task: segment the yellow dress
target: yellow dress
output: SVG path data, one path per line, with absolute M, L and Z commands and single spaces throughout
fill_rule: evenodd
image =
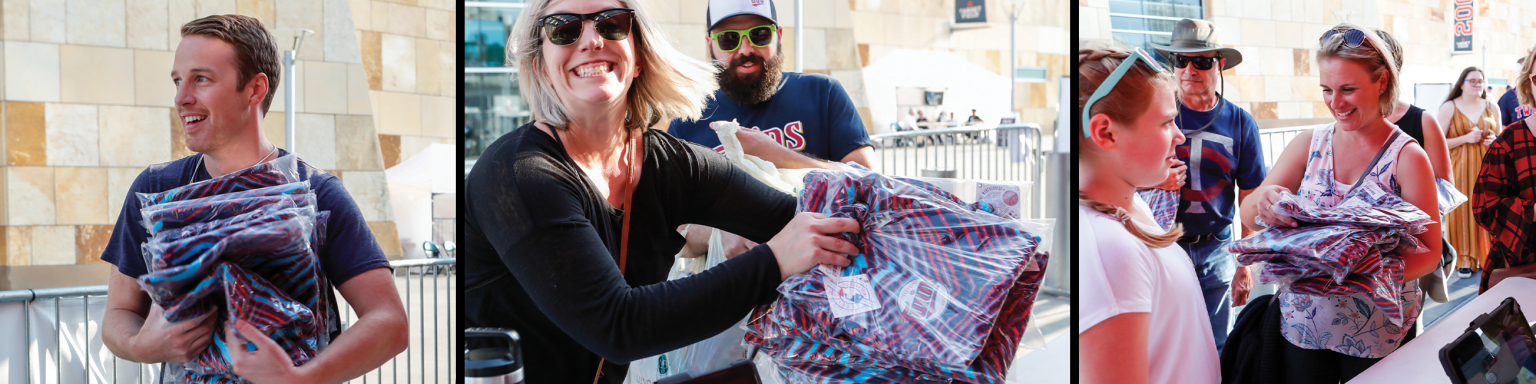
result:
M 1490 248 L 1488 232 L 1477 224 L 1473 216 L 1473 210 L 1464 206 L 1449 213 L 1445 219 L 1449 242 L 1458 252 L 1457 268 L 1467 267 L 1474 271 L 1478 271 Z M 1455 187 L 1467 196 L 1473 196 L 1473 189 L 1482 165 L 1482 160 L 1488 148 L 1479 142 L 1462 145 L 1450 150 L 1451 170 Z M 1472 121 L 1453 105 L 1454 114 L 1446 131 L 1447 138 L 1454 138 L 1468 133 L 1473 129 Z M 1476 122 L 1477 126 L 1495 136 L 1502 132 L 1502 127 L 1498 124 L 1492 107 L 1485 106 L 1484 112 Z

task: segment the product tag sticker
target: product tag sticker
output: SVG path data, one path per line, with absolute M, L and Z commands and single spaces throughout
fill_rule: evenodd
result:
M 897 296 L 897 302 L 908 316 L 926 321 L 932 321 L 938 318 L 940 313 L 946 308 L 950 300 L 946 289 L 941 285 L 928 281 L 919 279 L 908 283 L 899 290 Z
M 848 276 L 825 275 L 826 290 L 830 308 L 835 318 L 841 318 L 874 310 L 880 308 L 880 303 L 871 284 L 867 275 L 863 274 Z

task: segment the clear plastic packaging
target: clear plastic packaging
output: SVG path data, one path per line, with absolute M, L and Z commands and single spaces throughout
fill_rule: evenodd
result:
M 188 200 L 169 202 L 141 208 L 142 224 L 151 236 L 165 230 L 179 228 L 194 223 L 214 221 L 284 200 L 290 200 L 300 206 L 314 206 L 315 198 L 310 189 L 308 181 L 304 181 L 264 188 Z
M 236 192 L 258 189 L 299 182 L 297 158 L 292 155 L 285 155 L 269 162 L 262 163 L 225 175 L 158 193 L 137 193 L 141 208 L 171 202 L 189 200 Z
M 857 219 L 862 225 L 861 233 L 840 235 L 861 249 L 849 268 L 820 267 L 792 277 L 779 286 L 781 299 L 758 311 L 748 326 L 747 341 L 759 345 L 780 364 L 833 364 L 856 369 L 885 369 L 974 382 L 1001 383 L 1027 326 L 1028 315 L 1045 270 L 1046 256 L 1039 248 L 1042 238 L 1021 221 L 994 215 L 984 203 L 967 203 L 929 182 L 891 179 L 855 165 L 844 165 L 841 172 L 812 172 L 806 176 L 799 210 Z M 1037 222 L 1036 229 L 1050 224 Z
M 332 320 L 325 276 L 320 269 L 319 254 L 330 212 L 317 212 L 316 198 L 307 181 L 298 180 L 296 157 L 286 156 L 227 175 L 159 193 L 138 195 L 144 227 L 152 235 L 141 247 L 149 272 L 138 279 L 142 288 L 164 309 L 167 321 L 182 321 L 213 312 L 220 314 L 215 331 L 218 335 L 237 318 L 253 323 L 264 334 L 245 337 L 268 337 L 277 342 L 297 365 L 307 362 L 329 343 Z M 219 336 L 210 347 L 176 374 L 177 380 L 187 382 L 236 382 L 228 364 L 229 348 L 245 348 L 226 345 Z

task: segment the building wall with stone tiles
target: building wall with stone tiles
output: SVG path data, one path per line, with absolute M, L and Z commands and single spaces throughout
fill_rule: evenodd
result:
M 1279 126 L 1324 123 L 1332 120 L 1319 87 L 1316 61 L 1317 39 L 1328 29 L 1344 20 L 1364 26 L 1385 30 L 1401 41 L 1404 47 L 1403 83 L 1453 83 L 1462 69 L 1472 65 L 1483 68 L 1489 78 L 1514 78 L 1519 69 L 1515 61 L 1530 48 L 1536 33 L 1536 22 L 1526 17 L 1536 10 L 1536 4 L 1514 0 L 1476 0 L 1474 18 L 1474 49 L 1471 54 L 1452 55 L 1453 0 L 1333 0 L 1311 1 L 1261 0 L 1212 0 L 1205 6 L 1208 17 L 1220 30 L 1222 44 L 1239 50 L 1245 59 L 1242 64 L 1224 73 L 1228 98 L 1252 113 L 1262 126 Z M 1109 39 L 1108 0 L 1080 0 L 1079 6 L 1080 39 Z M 1497 85 L 1489 97 L 1496 99 L 1505 90 Z M 1404 99 L 1412 102 L 1413 88 L 1404 88 Z M 1434 114 L 1439 105 L 1419 105 Z
M 1009 62 L 1010 48 L 1010 17 L 1004 1 L 990 1 L 986 3 L 986 22 L 984 27 L 967 26 L 962 29 L 951 30 L 955 12 L 953 0 L 848 0 L 861 67 L 877 61 L 896 49 L 928 50 L 953 52 L 982 68 L 1011 79 Z M 1026 0 L 1013 2 L 1023 8 L 1015 30 L 1016 50 L 1015 64 L 1020 67 L 1044 67 L 1047 71 L 1047 82 L 1015 82 L 1015 110 L 1020 113 L 1020 122 L 1035 122 L 1048 131 L 1053 128 L 1059 102 L 1057 78 L 1070 75 L 1070 59 L 1067 55 L 1071 49 L 1069 8 L 1064 2 L 1055 0 Z M 963 113 L 957 113 L 957 119 L 964 120 Z M 840 6 L 843 1 L 830 1 Z
M 456 54 L 457 50 L 458 3 L 454 0 L 350 0 L 353 22 L 361 49 L 360 56 L 372 109 L 377 113 L 374 121 L 385 169 L 420 153 L 433 143 L 456 144 L 456 126 L 459 113 L 455 111 L 458 86 Z
M 872 127 L 863 82 L 862 67 L 854 39 L 853 25 L 848 1 L 804 0 L 804 29 L 794 23 L 794 0 L 772 0 L 778 13 L 777 23 L 784 29 L 780 42 L 784 56 L 784 71 L 816 73 L 832 76 L 845 88 L 868 129 Z M 709 60 L 706 25 L 707 0 L 681 0 L 677 1 L 654 1 L 648 3 L 665 28 L 669 42 L 680 51 L 700 60 Z M 804 32 L 804 68 L 795 68 L 795 35 Z
M 294 112 L 297 126 L 296 153 L 310 163 L 339 177 L 358 205 L 387 255 L 401 255 L 382 171 L 401 156 L 403 146 L 425 147 L 418 142 L 445 142 L 452 138 L 453 115 L 440 99 L 451 100 L 453 71 L 447 41 L 452 35 L 452 3 L 446 0 L 428 4 L 338 0 L 0 0 L 0 128 L 5 156 L 0 168 L 0 224 L 5 257 L 0 258 L 0 290 L 56 286 L 105 284 L 109 266 L 99 259 L 133 180 L 146 166 L 191 155 L 173 106 L 174 86 L 168 77 L 183 23 L 208 15 L 234 13 L 256 17 L 274 33 L 280 49 L 290 49 L 294 27 L 313 30 L 300 51 L 294 74 L 297 98 L 293 112 L 285 109 L 281 87 L 263 124 L 268 139 L 280 146 L 285 144 L 284 115 Z

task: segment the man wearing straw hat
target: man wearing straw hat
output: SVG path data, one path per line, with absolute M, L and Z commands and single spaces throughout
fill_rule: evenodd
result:
M 1184 227 L 1184 235 L 1178 242 L 1193 259 L 1209 313 L 1217 350 L 1223 347 L 1228 333 L 1232 306 L 1245 304 L 1253 284 L 1248 268 L 1235 266 L 1234 256 L 1223 250 L 1233 239 L 1232 226 L 1236 203 L 1261 184 L 1266 176 L 1257 125 L 1249 112 L 1226 100 L 1216 87 L 1222 71 L 1235 67 L 1242 61 L 1241 52 L 1219 45 L 1219 32 L 1213 24 L 1204 20 L 1182 19 L 1174 27 L 1170 46 L 1154 45 L 1154 49 L 1165 55 L 1174 68 L 1179 87 L 1180 113 L 1176 122 L 1188 139 L 1177 147 L 1177 155 L 1186 165 L 1178 169 L 1161 188 L 1179 190 L 1181 196 L 1175 221 Z

